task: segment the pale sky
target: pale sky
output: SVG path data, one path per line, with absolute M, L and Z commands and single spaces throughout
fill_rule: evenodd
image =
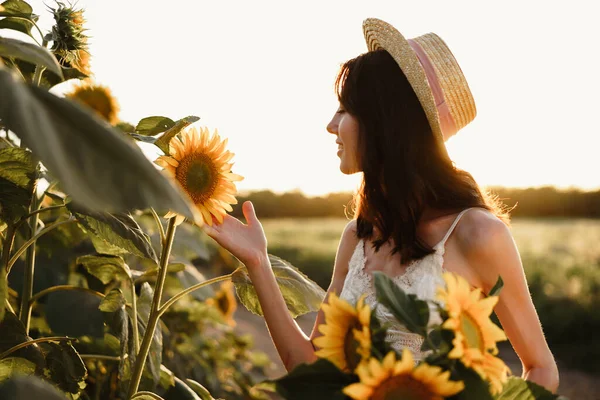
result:
M 443 38 L 455 55 L 469 83 L 478 108 L 477 118 L 448 142 L 449 153 L 458 166 L 471 172 L 481 185 L 527 186 L 554 185 L 562 187 L 576 186 L 587 189 L 600 188 L 600 129 L 598 125 L 600 82 L 600 27 L 592 1 L 505 1 L 501 2 L 445 0 L 393 1 L 206 1 L 78 0 L 77 5 L 86 9 L 90 39 L 91 66 L 97 82 L 109 86 L 121 104 L 121 119 L 134 124 L 145 116 L 161 115 L 176 119 L 189 115 L 200 116 L 198 124 L 218 129 L 221 135 L 229 138 L 229 149 L 236 153 L 234 171 L 246 177 L 238 186 L 242 191 L 267 188 L 278 192 L 299 189 L 309 195 L 356 189 L 360 175 L 344 176 L 340 171 L 335 138 L 324 129 L 338 105 L 332 84 L 341 63 L 367 50 L 360 25 L 365 18 L 374 17 L 389 21 L 408 38 L 433 31 Z M 40 23 L 45 31 L 53 22 L 42 1 L 31 1 L 34 11 L 42 16 Z

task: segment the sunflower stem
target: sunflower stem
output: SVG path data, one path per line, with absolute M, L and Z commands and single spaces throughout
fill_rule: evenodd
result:
M 178 293 L 162 305 L 159 310 L 159 316 L 162 316 L 168 309 L 170 307 L 176 302 L 186 295 L 196 290 L 214 283 L 231 279 L 233 273 L 213 278 L 204 282 L 199 283 L 188 288 Z
M 40 86 L 41 82 L 42 75 L 45 69 L 45 67 L 39 64 L 37 64 L 35 68 L 34 75 L 32 79 L 32 84 L 36 86 Z M 43 48 L 47 48 L 48 42 L 46 39 L 43 39 L 42 46 Z
M 31 305 L 30 300 L 33 293 L 33 288 L 35 265 L 36 248 L 35 243 L 37 239 L 36 231 L 39 221 L 39 213 L 37 212 L 41 204 L 41 199 L 36 194 L 35 184 L 33 191 L 33 197 L 30 208 L 32 216 L 29 220 L 29 231 L 30 239 L 20 250 L 24 247 L 26 251 L 25 262 L 25 272 L 19 314 L 19 318 L 24 325 L 26 334 L 29 334 L 31 311 Z M 18 259 L 19 251 L 9 262 L 7 266 L 7 271 L 10 271 L 13 263 Z
M 132 324 L 134 339 L 133 343 L 134 347 L 134 354 L 138 354 L 140 349 L 140 345 L 138 324 L 137 301 L 135 287 L 135 282 L 132 280 L 130 280 L 131 289 L 132 303 L 132 314 L 133 324 Z
M 156 327 L 160 318 L 159 311 L 164 283 L 167 275 L 169 258 L 176 229 L 176 218 L 171 218 L 168 222 L 165 242 L 162 249 L 158 274 L 156 283 L 154 289 L 154 293 L 146 329 L 139 351 L 137 355 L 128 392 L 127 398 L 130 399 L 135 395 L 138 390 L 145 364 L 150 348 Z
M 165 247 L 164 246 L 165 242 L 165 232 L 161 222 L 160 218 L 156 212 L 153 208 L 150 208 L 150 210 L 156 223 L 159 233 L 161 242 L 161 246 Z

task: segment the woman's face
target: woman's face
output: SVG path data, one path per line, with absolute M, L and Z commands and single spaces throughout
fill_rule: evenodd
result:
M 327 131 L 332 134 L 336 135 L 336 142 L 338 145 L 338 150 L 337 154 L 340 159 L 340 169 L 343 174 L 353 174 L 361 171 L 358 160 L 358 150 L 359 124 L 356 118 L 344 110 L 340 104 L 340 106 L 327 126 Z

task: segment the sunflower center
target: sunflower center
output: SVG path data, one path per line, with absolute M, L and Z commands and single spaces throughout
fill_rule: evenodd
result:
M 396 375 L 385 380 L 376 387 L 369 400 L 393 400 L 397 399 L 408 400 L 442 400 L 442 397 L 440 397 L 431 392 L 430 388 L 422 382 L 416 380 L 410 375 Z
M 217 187 L 218 179 L 218 171 L 215 164 L 208 155 L 201 153 L 194 153 L 186 156 L 179 161 L 179 165 L 176 170 L 176 178 L 185 189 L 189 196 L 193 199 L 194 203 L 199 204 L 203 203 L 211 197 Z
M 477 323 L 467 312 L 461 314 L 461 330 L 465 338 L 466 343 L 468 348 L 477 348 L 484 352 L 484 343 L 483 339 L 482 334 Z
M 344 353 L 346 360 L 348 369 L 354 371 L 360 362 L 361 361 L 361 357 L 358 351 L 360 344 L 354 337 L 353 333 L 354 329 L 361 329 L 360 325 L 358 321 L 352 326 L 350 326 L 348 330 L 344 339 Z

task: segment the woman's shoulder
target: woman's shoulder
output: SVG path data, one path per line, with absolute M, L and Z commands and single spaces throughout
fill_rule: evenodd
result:
M 465 256 L 475 256 L 479 254 L 486 254 L 505 247 L 507 244 L 512 243 L 512 235 L 509 228 L 505 222 L 490 211 L 482 208 L 474 208 L 465 213 L 456 228 L 456 233 L 457 243 Z

